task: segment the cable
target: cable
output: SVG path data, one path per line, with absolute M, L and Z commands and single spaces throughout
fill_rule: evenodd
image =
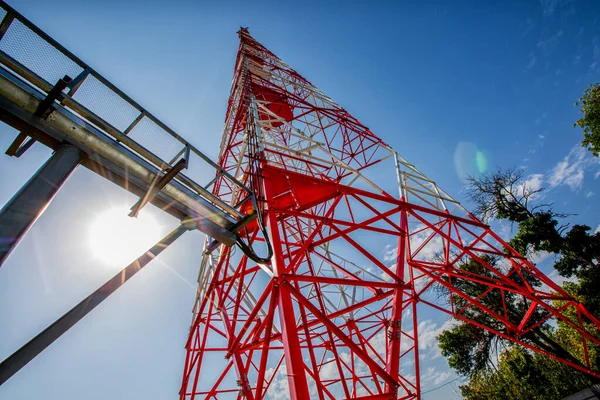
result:
M 264 203 L 259 203 L 256 198 L 264 200 L 262 183 L 254 180 L 258 177 L 257 172 L 260 170 L 256 164 L 259 162 L 259 148 L 256 129 L 257 129 L 255 118 L 249 111 L 249 106 L 251 99 L 246 97 L 248 146 L 249 186 L 255 193 L 251 196 L 253 207 L 257 213 L 256 221 L 260 230 L 263 235 L 267 249 L 267 257 L 259 257 L 254 250 L 247 244 L 243 240 L 239 234 L 236 234 L 236 244 L 244 253 L 250 259 L 260 264 L 264 264 L 269 263 L 273 255 L 273 249 L 266 229 L 264 223 Z M 245 79 L 246 84 L 245 95 L 248 96 L 249 90 L 248 83 L 249 79 Z
M 457 378 L 456 378 L 437 387 L 430 389 L 426 391 L 421 392 L 421 394 L 424 394 L 432 392 L 444 387 L 460 379 L 458 376 Z

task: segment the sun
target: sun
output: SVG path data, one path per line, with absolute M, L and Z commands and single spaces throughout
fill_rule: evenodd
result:
M 90 226 L 89 235 L 89 245 L 95 258 L 102 260 L 105 264 L 126 266 L 141 255 L 159 241 L 162 236 L 162 229 L 156 220 L 147 212 L 142 211 L 137 218 L 128 217 L 129 211 L 128 206 L 114 206 L 97 215 L 95 219 Z

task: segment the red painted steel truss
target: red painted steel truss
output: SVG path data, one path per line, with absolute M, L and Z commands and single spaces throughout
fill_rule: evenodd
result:
M 600 324 L 588 311 L 500 238 L 352 116 L 242 30 L 219 160 L 220 164 L 259 193 L 260 222 L 247 226 L 239 237 L 254 248 L 271 246 L 274 254 L 269 264 L 258 264 L 238 251 L 224 246 L 203 258 L 180 395 L 181 399 L 269 398 L 316 399 L 419 399 L 420 390 L 417 305 L 431 307 L 596 376 L 600 373 L 590 370 L 588 344 L 600 342 L 596 338 Z M 578 356 L 579 362 L 528 339 L 533 331 L 554 320 L 573 326 L 584 346 L 584 354 Z M 223 180 L 215 180 L 214 194 L 234 204 L 245 197 Z M 527 311 L 516 318 L 505 305 L 502 310 L 490 308 L 486 299 L 495 295 L 504 304 L 518 300 Z M 472 272 L 457 267 L 467 259 L 477 260 L 482 269 Z M 494 324 L 481 324 L 472 320 L 477 313 L 485 313 Z M 486 288 L 474 297 L 465 282 Z

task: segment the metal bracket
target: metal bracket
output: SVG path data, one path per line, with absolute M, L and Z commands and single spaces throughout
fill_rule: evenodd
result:
M 2 21 L 0 25 L 0 39 L 4 36 L 13 21 L 15 17 L 15 15 L 9 12 L 5 16 Z
M 182 170 L 186 167 L 187 161 L 182 158 L 172 167 L 167 169 L 162 176 L 160 174 L 157 174 L 152 183 L 149 189 L 143 198 L 142 198 L 131 207 L 130 217 L 137 217 L 142 208 L 150 201 L 155 197 L 158 192 L 168 183 Z
M 48 93 L 46 97 L 41 101 L 33 115 L 41 119 L 46 119 L 54 109 L 53 107 L 54 101 L 60 99 L 62 96 L 62 91 L 68 86 L 71 81 L 69 76 L 65 75 L 62 79 L 61 78 Z M 35 139 L 29 135 L 26 131 L 21 131 L 6 151 L 6 154 L 10 156 L 19 157 L 23 154 L 35 143 Z
M 67 94 L 72 97 L 79 88 L 83 82 L 89 75 L 92 71 L 90 67 L 87 67 L 77 76 L 72 80 L 69 82 L 68 86 L 69 90 Z
M 254 211 L 247 215 L 238 222 L 232 226 L 230 230 L 232 233 L 236 233 L 257 218 L 257 213 L 258 212 Z M 214 240 L 205 248 L 204 255 L 209 254 L 217 248 L 221 244 L 218 240 Z

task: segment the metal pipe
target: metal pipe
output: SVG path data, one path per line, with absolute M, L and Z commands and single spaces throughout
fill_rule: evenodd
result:
M 9 379 L 90 312 L 157 256 L 185 232 L 196 227 L 192 225 L 181 224 L 174 230 L 141 256 L 113 277 L 102 286 L 83 300 L 69 311 L 7 358 L 0 365 L 0 386 Z
M 75 147 L 70 145 L 61 145 L 48 160 L 30 179 L 5 205 L 0 212 L 0 267 L 10 253 L 41 214 L 64 183 L 83 158 L 83 153 Z

